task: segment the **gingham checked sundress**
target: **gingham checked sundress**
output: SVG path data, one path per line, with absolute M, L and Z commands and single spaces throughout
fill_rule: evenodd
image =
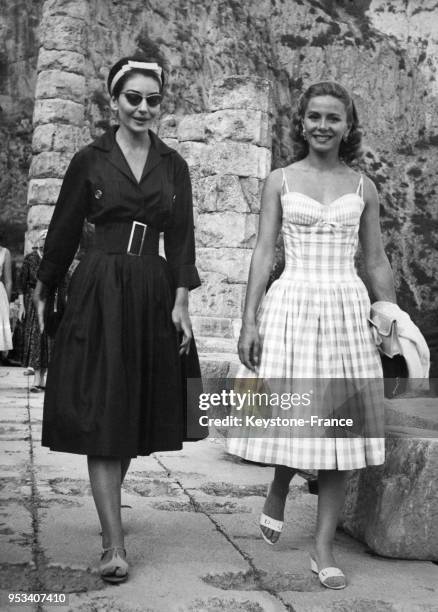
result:
M 284 171 L 281 200 L 283 215 L 282 225 L 285 253 L 285 268 L 280 278 L 273 283 L 265 296 L 258 314 L 258 326 L 261 342 L 260 366 L 256 376 L 260 379 L 347 379 L 382 379 L 381 362 L 368 323 L 370 303 L 367 291 L 355 269 L 354 258 L 358 244 L 359 221 L 364 207 L 362 175 L 356 192 L 348 193 L 325 205 L 302 193 L 289 191 Z M 377 437 L 310 437 L 275 435 L 253 437 L 249 434 L 229 437 L 227 441 L 227 451 L 251 461 L 287 466 L 300 469 L 331 469 L 348 470 L 384 463 L 384 435 L 382 427 Z M 370 411 L 383 411 L 383 394 L 371 399 Z M 236 378 L 253 378 L 255 374 L 241 365 Z

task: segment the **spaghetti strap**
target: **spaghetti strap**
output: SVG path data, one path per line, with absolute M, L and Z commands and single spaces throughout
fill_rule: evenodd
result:
M 360 177 L 360 178 L 358 186 L 356 193 L 363 199 L 363 175 L 361 172 Z
M 282 177 L 283 175 L 282 187 L 281 191 L 284 195 L 284 193 L 288 193 L 290 191 L 289 188 L 284 168 L 282 168 Z

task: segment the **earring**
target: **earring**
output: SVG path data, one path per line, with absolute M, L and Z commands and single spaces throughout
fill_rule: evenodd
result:
M 307 134 L 304 128 L 304 125 L 302 125 L 302 135 L 304 140 L 307 141 Z
M 348 138 L 349 134 L 347 133 L 345 133 L 342 138 L 343 141 L 346 142 L 348 141 Z

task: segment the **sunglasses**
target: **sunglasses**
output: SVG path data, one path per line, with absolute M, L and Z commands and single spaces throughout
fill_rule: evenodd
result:
M 162 101 L 162 95 L 159 93 L 155 93 L 144 96 L 139 93 L 130 91 L 125 91 L 121 92 L 125 97 L 127 101 L 131 106 L 135 107 L 140 105 L 143 99 L 145 99 L 148 106 L 152 108 L 159 106 Z

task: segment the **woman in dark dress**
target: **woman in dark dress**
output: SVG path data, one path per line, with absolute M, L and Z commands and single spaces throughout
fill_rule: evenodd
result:
M 191 185 L 187 164 L 179 154 L 160 140 L 149 128 L 159 112 L 164 82 L 163 63 L 155 58 L 137 56 L 120 60 L 109 71 L 108 82 L 112 109 L 118 112 L 119 124 L 75 154 L 66 173 L 47 236 L 43 260 L 39 269 L 36 295 L 42 327 L 47 291 L 63 277 L 76 251 L 85 217 L 95 225 L 95 245 L 81 260 L 71 279 L 67 306 L 56 336 L 53 357 L 49 368 L 44 409 L 42 444 L 54 450 L 87 455 L 91 487 L 102 528 L 103 544 L 100 572 L 105 581 L 118 582 L 126 579 L 128 571 L 120 511 L 121 486 L 131 458 L 157 451 L 182 449 L 182 440 L 205 437 L 189 429 L 184 373 L 191 364 L 191 377 L 200 375 L 188 311 L 188 292 L 201 284 L 196 270 Z M 158 255 L 159 232 L 164 232 L 165 259 Z
M 33 370 L 34 374 L 34 381 L 31 391 L 36 393 L 45 390 L 45 377 L 50 355 L 51 343 L 46 333 L 40 331 L 36 309 L 33 303 L 33 295 L 37 280 L 37 274 L 42 258 L 42 252 L 47 232 L 42 232 L 31 252 L 24 257 L 18 280 L 18 286 L 19 308 L 18 317 L 23 326 L 22 365 Z

